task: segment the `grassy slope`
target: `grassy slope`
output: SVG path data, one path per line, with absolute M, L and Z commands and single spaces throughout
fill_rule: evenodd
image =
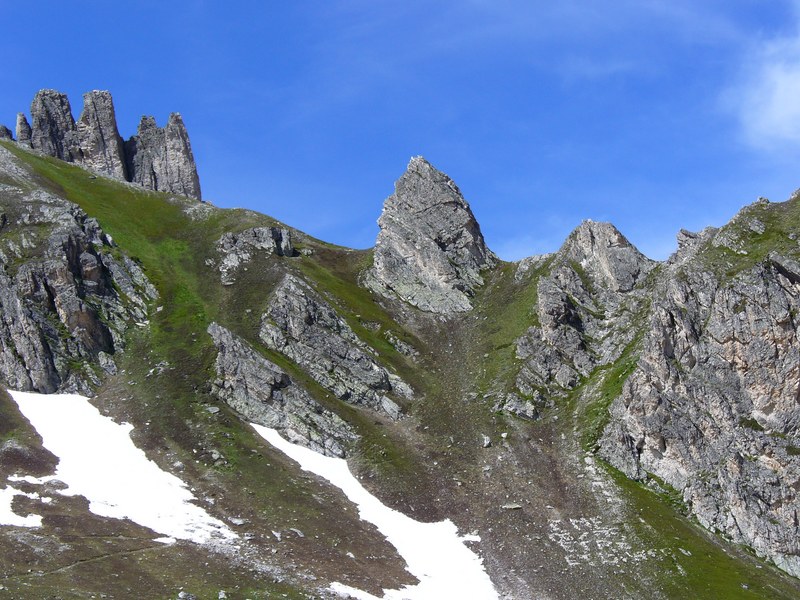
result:
M 122 365 L 126 373 L 108 383 L 101 397 L 131 419 L 151 424 L 140 442 L 154 450 L 192 460 L 186 460 L 191 476 L 211 480 L 221 494 L 249 482 L 233 501 L 252 504 L 255 517 L 271 523 L 297 522 L 308 535 L 319 535 L 332 553 L 339 544 L 319 498 L 320 490 L 307 481 L 297 479 L 286 464 L 264 452 L 264 445 L 225 408 L 220 419 L 211 418 L 203 407 L 216 403 L 207 393 L 215 352 L 204 328 L 216 319 L 251 341 L 256 341 L 257 321 L 269 290 L 284 269 L 273 261 L 255 262 L 235 287 L 221 287 L 216 273 L 204 263 L 222 232 L 275 223 L 271 219 L 246 211 L 212 210 L 208 218 L 193 221 L 183 212 L 184 202 L 102 179 L 89 179 L 85 171 L 61 162 L 16 151 L 52 188 L 82 206 L 127 253 L 138 261 L 160 292 L 161 312 L 154 313 L 149 330 L 134 333 Z M 532 323 L 537 273 L 523 283 L 514 281 L 514 265 L 504 264 L 488 275 L 462 349 L 462 365 L 447 367 L 442 348 L 431 348 L 398 326 L 356 282 L 358 274 L 371 258 L 369 252 L 346 251 L 308 239 L 315 255 L 291 260 L 289 267 L 299 271 L 333 302 L 352 328 L 425 398 L 409 409 L 433 429 L 426 439 L 429 453 L 444 452 L 447 438 L 454 432 L 502 431 L 504 427 L 487 403 L 466 404 L 452 393 L 454 385 L 482 392 L 510 390 L 516 368 L 513 341 Z M 652 542 L 691 551 L 693 559 L 681 562 L 687 578 L 665 581 L 676 597 L 688 594 L 696 598 L 741 597 L 789 597 L 795 588 L 772 568 L 728 557 L 729 548 L 689 524 L 666 502 L 635 483 L 619 481 L 631 504 L 646 516 Z M 377 472 L 383 482 L 400 490 L 413 490 L 421 459 L 416 450 L 362 412 L 334 401 L 285 358 L 264 352 L 316 396 L 355 425 L 362 435 L 361 459 Z M 633 346 L 618 362 L 596 376 L 601 393 L 585 409 L 589 445 L 636 357 Z M 383 335 L 388 329 L 423 352 L 419 369 L 393 349 Z M 164 359 L 179 369 L 148 377 L 151 367 Z M 213 467 L 207 448 L 218 448 L 229 462 Z M 114 404 L 113 397 L 132 397 L 129 405 Z M 458 460 L 470 461 L 474 451 L 463 451 Z M 297 552 L 310 552 L 310 546 L 297 546 Z M 770 589 L 770 578 L 781 591 Z
M 264 453 L 264 443 L 224 407 L 221 418 L 211 418 L 204 407 L 219 404 L 208 394 L 216 352 L 205 328 L 216 319 L 253 341 L 256 333 L 246 322 L 258 309 L 278 276 L 261 278 L 260 285 L 221 287 L 216 270 L 205 265 L 205 258 L 215 256 L 214 245 L 223 232 L 276 224 L 272 219 L 247 211 L 213 209 L 205 219 L 191 220 L 184 211 L 187 202 L 101 178 L 90 178 L 84 170 L 46 157 L 36 156 L 6 145 L 32 167 L 47 187 L 81 206 L 90 215 L 97 218 L 103 228 L 128 255 L 138 262 L 159 292 L 159 312 L 151 311 L 151 325 L 145 330 L 135 329 L 129 336 L 127 352 L 121 357 L 121 375 L 108 381 L 100 391 L 99 401 L 107 410 L 135 423 L 148 424 L 137 429 L 137 442 L 152 451 L 187 462 L 187 474 L 210 481 L 220 494 L 236 489 L 230 503 L 265 507 L 258 516 L 280 530 L 280 524 L 299 523 L 310 540 L 318 535 L 331 545 L 317 559 L 335 569 L 335 560 L 347 560 L 345 547 L 334 549 L 354 525 L 346 519 L 332 526 L 323 510 L 325 503 L 318 484 L 295 476 L 287 462 Z M 384 439 L 373 432 L 378 427 L 356 413 L 348 419 L 358 423 L 367 443 Z M 164 360 L 172 366 L 163 373 L 150 374 L 151 369 Z M 213 465 L 212 448 L 225 456 L 227 464 Z M 273 355 L 294 375 L 302 376 L 290 363 Z M 357 412 L 339 402 L 340 412 Z M 264 583 L 259 581 L 260 590 L 253 598 L 263 596 Z M 312 393 L 323 394 L 318 387 L 307 385 Z M 389 547 L 380 551 L 391 555 Z

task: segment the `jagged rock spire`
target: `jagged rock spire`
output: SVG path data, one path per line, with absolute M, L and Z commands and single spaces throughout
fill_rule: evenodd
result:
M 67 161 L 71 162 L 80 157 L 75 129 L 75 124 L 69 101 L 66 95 L 55 90 L 45 89 L 39 91 L 34 98 L 31 105 L 31 146 L 45 154 Z
M 55 90 L 41 90 L 35 96 L 31 106 L 31 126 L 22 112 L 17 117 L 17 142 L 59 159 L 80 164 L 100 174 L 122 180 L 131 181 L 149 189 L 179 194 L 198 199 L 201 195 L 198 175 L 187 132 L 179 113 L 172 113 L 165 128 L 159 128 L 153 117 L 143 117 L 137 134 L 124 144 L 118 132 L 112 97 L 108 91 L 95 90 L 85 94 L 83 110 L 76 124 L 73 118 L 70 104 L 66 95 Z
M 18 113 L 16 123 L 16 133 L 17 143 L 20 145 L 31 146 L 31 128 L 24 113 Z
M 633 246 L 621 232 L 611 223 L 584 220 L 568 237 L 560 252 L 568 259 L 580 264 L 587 273 L 591 273 L 592 277 L 602 280 L 603 285 L 615 292 L 625 292 L 631 290 L 642 275 L 648 273 L 654 263 Z
M 201 193 L 198 175 L 186 128 L 179 113 L 171 113 L 165 128 L 159 128 L 153 116 L 143 116 L 138 127 L 138 133 L 125 143 L 128 171 L 131 175 L 131 181 L 149 189 L 165 190 L 200 199 Z
M 445 174 L 435 168 L 422 157 L 413 157 L 406 171 L 395 184 L 395 192 L 386 201 L 378 223 L 381 229 L 375 246 L 373 267 L 366 273 L 365 283 L 378 293 L 397 297 L 425 311 L 444 314 L 471 310 L 470 298 L 483 282 L 481 271 L 494 265 L 497 259 L 487 247 L 475 217 L 456 184 Z
M 94 90 L 83 95 L 84 105 L 82 113 L 76 125 L 76 129 L 80 145 L 82 164 L 95 171 L 118 179 L 127 180 L 123 143 L 118 131 L 113 101 L 110 92 Z
M 10 129 L 4 125 L 0 125 L 0 139 L 13 140 L 13 135 Z

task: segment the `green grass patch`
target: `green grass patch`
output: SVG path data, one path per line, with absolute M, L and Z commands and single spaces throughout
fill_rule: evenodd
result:
M 723 246 L 717 247 L 709 244 L 701 251 L 700 256 L 704 264 L 723 280 L 729 279 L 761 262 L 765 261 L 771 252 L 777 252 L 784 255 L 797 257 L 798 253 L 797 240 L 789 237 L 795 237 L 800 231 L 800 197 L 794 197 L 788 201 L 780 203 L 759 202 L 744 208 L 740 217 L 722 228 L 722 232 L 728 231 L 732 238 L 740 240 L 747 254 L 741 254 Z M 760 233 L 751 229 L 747 223 L 754 218 L 764 224 L 764 231 Z
M 692 598 L 697 600 L 740 599 L 760 599 L 769 598 L 782 599 L 797 598 L 800 593 L 800 584 L 794 579 L 739 547 L 724 540 L 684 517 L 673 498 L 659 494 L 644 485 L 633 481 L 604 463 L 600 462 L 630 502 L 639 517 L 630 520 L 643 540 L 660 555 L 664 556 L 664 567 L 657 576 L 667 598 Z

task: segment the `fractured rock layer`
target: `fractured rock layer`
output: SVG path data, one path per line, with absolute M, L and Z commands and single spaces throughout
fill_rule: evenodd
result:
M 308 284 L 294 276 L 287 274 L 273 293 L 267 312 L 263 315 L 259 337 L 266 346 L 287 356 L 305 370 L 311 377 L 341 400 L 365 406 L 385 413 L 394 419 L 400 418 L 401 408 L 387 394 L 408 398 L 412 396 L 412 389 L 396 375 L 386 370 L 371 353 L 369 347 L 360 340 L 345 321 Z
M 218 350 L 215 366 L 217 375 L 211 391 L 249 421 L 279 430 L 289 440 L 329 456 L 344 457 L 349 444 L 356 440 L 357 436 L 347 424 L 335 414 L 319 405 L 306 391 L 299 387 L 276 365 L 259 354 L 242 339 L 216 323 L 212 323 L 207 330 Z
M 387 199 L 378 222 L 380 230 L 374 251 L 374 264 L 365 275 L 365 284 L 376 292 L 401 299 L 425 311 L 445 314 L 468 311 L 472 308 L 470 300 L 477 288 L 483 284 L 481 271 L 495 265 L 496 258 L 486 245 L 475 217 L 455 183 L 446 175 L 436 169 L 422 157 L 411 158 L 406 172 L 396 182 L 394 194 Z

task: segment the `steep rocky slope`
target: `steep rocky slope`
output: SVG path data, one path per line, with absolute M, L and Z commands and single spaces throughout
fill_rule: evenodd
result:
M 630 477 L 645 478 L 652 473 L 677 490 L 701 523 L 747 545 L 796 576 L 800 576 L 800 540 L 798 530 L 800 475 L 800 447 L 798 391 L 800 383 L 800 349 L 796 317 L 800 308 L 800 269 L 796 239 L 797 198 L 783 204 L 759 203 L 742 210 L 730 224 L 718 231 L 709 230 L 698 236 L 684 234 L 680 250 L 668 262 L 654 288 L 653 299 L 638 362 L 611 408 L 612 420 L 601 439 L 601 454 Z
M 204 508 L 239 534 L 236 551 L 184 543 L 163 547 L 146 528 L 99 518 L 77 499 L 53 494 L 50 505 L 25 497 L 16 508 L 45 514 L 41 529 L 0 528 L 2 585 L 13 597 L 83 597 L 94 594 L 176 597 L 181 588 L 200 597 L 246 598 L 331 596 L 329 582 L 338 581 L 375 593 L 413 583 L 393 548 L 330 486 L 304 473 L 252 432 L 248 421 L 275 427 L 286 437 L 330 456 L 346 456 L 363 483 L 390 505 L 420 520 L 452 519 L 461 532 L 479 532 L 478 549 L 499 592 L 506 598 L 720 598 L 798 597 L 799 582 L 725 538 L 744 544 L 790 573 L 796 573 L 797 338 L 799 200 L 748 207 L 722 230 L 680 235 L 680 251 L 664 264 L 646 259 L 610 224 L 583 222 L 554 254 L 503 264 L 487 248 L 471 210 L 453 181 L 421 158 L 413 159 L 384 206 L 378 243 L 373 251 L 354 251 L 327 245 L 262 215 L 212 206 L 127 185 L 25 149 L 24 136 L 0 143 L 0 246 L 3 274 L 0 378 L 8 388 L 89 390 L 104 413 L 134 426 L 134 440 L 153 460 L 191 485 Z M 7 398 L 0 394 L 0 475 L 52 472 L 54 462 Z M 702 529 L 682 513 L 685 509 L 724 538 Z

